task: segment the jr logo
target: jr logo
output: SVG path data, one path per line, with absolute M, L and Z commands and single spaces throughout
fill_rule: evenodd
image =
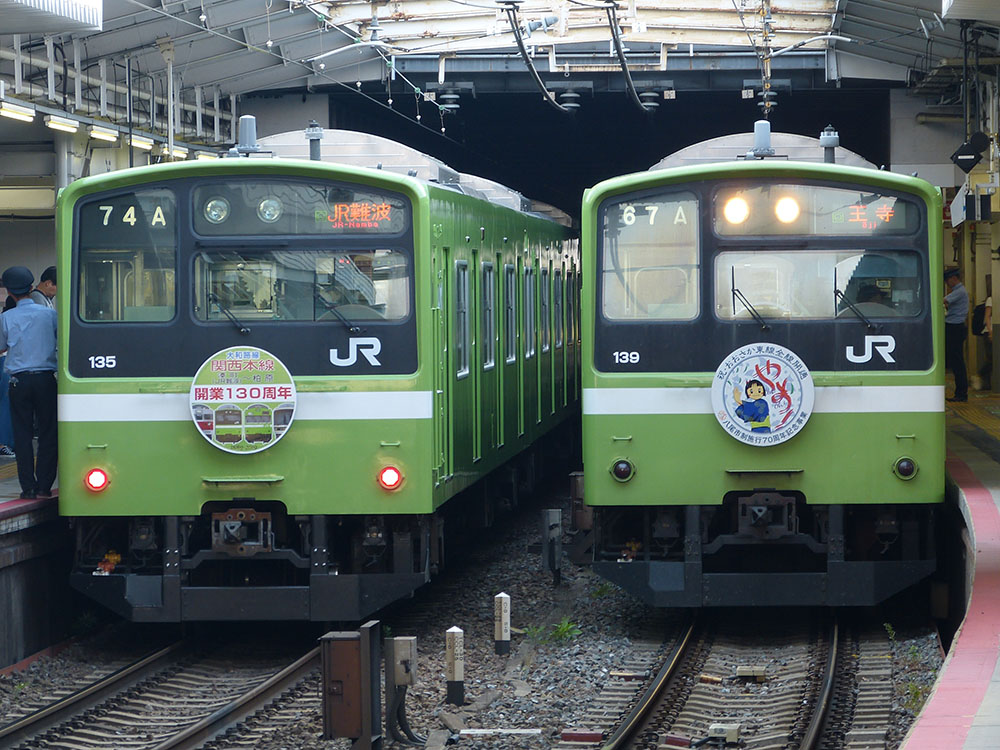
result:
M 346 358 L 339 357 L 337 349 L 330 349 L 330 360 L 333 365 L 340 367 L 348 367 L 354 365 L 357 361 L 359 351 L 371 366 L 382 366 L 376 357 L 380 353 L 381 343 L 379 339 L 374 337 L 367 337 L 355 338 L 351 337 L 349 341 L 349 352 Z
M 865 335 L 864 354 L 858 355 L 855 351 L 854 345 L 846 347 L 846 356 L 849 361 L 855 363 L 864 363 L 868 362 L 872 359 L 874 352 L 877 352 L 886 363 L 894 363 L 895 359 L 891 355 L 895 348 L 896 343 L 894 337 L 890 335 L 875 335 L 877 336 Z

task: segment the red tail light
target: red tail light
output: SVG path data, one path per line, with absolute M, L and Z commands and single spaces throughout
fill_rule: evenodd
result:
M 105 471 L 99 468 L 93 468 L 85 475 L 85 485 L 90 491 L 99 492 L 105 489 L 109 483 L 109 476 Z
M 386 466 L 379 472 L 378 479 L 379 484 L 385 489 L 390 490 L 397 489 L 401 484 L 403 477 L 401 472 L 396 467 L 390 466 Z

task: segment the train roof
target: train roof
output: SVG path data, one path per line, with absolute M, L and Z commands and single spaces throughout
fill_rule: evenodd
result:
M 745 159 L 747 152 L 754 148 L 754 132 L 744 132 L 699 142 L 671 154 L 648 168 L 654 170 L 740 160 Z M 771 134 L 771 146 L 776 154 L 768 156 L 766 160 L 808 162 L 824 162 L 824 150 L 818 138 L 789 133 L 776 132 Z M 876 165 L 850 150 L 837 146 L 835 150 L 835 163 L 839 165 L 875 169 Z
M 377 169 L 410 176 L 426 182 L 432 183 L 518 211 L 542 215 L 565 226 L 572 226 L 571 218 L 564 212 L 554 206 L 527 198 L 519 192 L 489 179 L 456 171 L 437 159 L 401 143 L 376 135 L 355 131 L 336 129 L 322 129 L 321 161 Z M 261 150 L 282 158 L 309 159 L 309 142 L 303 129 L 258 138 L 257 143 Z

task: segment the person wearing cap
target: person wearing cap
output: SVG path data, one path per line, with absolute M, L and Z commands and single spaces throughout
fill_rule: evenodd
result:
M 7 349 L 5 368 L 10 375 L 9 395 L 18 476 L 22 498 L 50 498 L 57 468 L 56 369 L 57 315 L 54 309 L 35 303 L 30 297 L 34 277 L 30 270 L 22 266 L 13 266 L 3 271 L 0 282 L 16 300 L 16 306 L 0 316 L 0 350 Z M 38 429 L 38 458 L 36 467 L 32 437 L 36 421 Z
M 949 291 L 944 298 L 944 305 L 946 309 L 945 322 L 945 365 L 953 372 L 955 380 L 955 395 L 946 400 L 954 402 L 964 402 L 968 400 L 968 381 L 963 346 L 967 333 L 966 320 L 969 309 L 969 300 L 967 291 L 961 281 L 959 268 L 952 268 L 945 271 L 944 279 Z
M 55 309 L 55 298 L 57 290 L 56 277 L 56 266 L 50 266 L 43 271 L 40 277 L 38 285 L 30 292 L 30 298 L 38 304 Z

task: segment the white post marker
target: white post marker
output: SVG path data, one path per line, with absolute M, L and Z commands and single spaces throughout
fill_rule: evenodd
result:
M 499 655 L 505 655 L 510 653 L 510 644 L 511 632 L 510 628 L 511 600 L 508 594 L 502 592 L 494 597 L 494 627 L 495 653 Z
M 453 705 L 464 705 L 464 631 L 456 625 L 446 630 L 446 673 L 447 687 L 446 702 Z

